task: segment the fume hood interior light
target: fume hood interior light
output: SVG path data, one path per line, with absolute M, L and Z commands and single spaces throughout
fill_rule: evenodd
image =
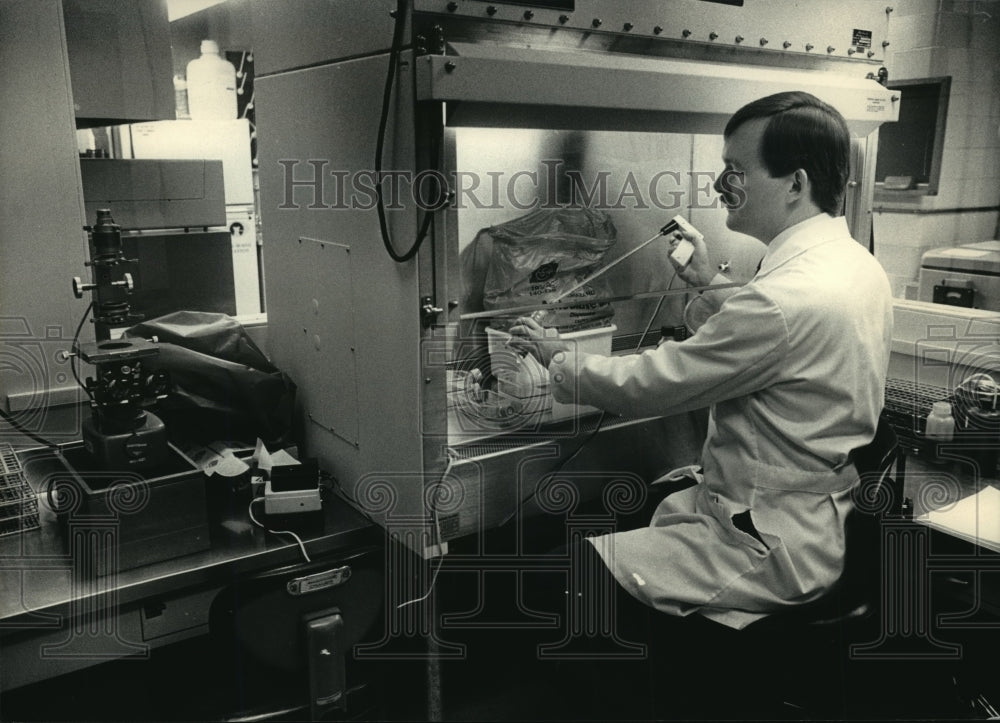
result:
M 173 21 L 206 9 L 219 4 L 227 0 L 167 0 L 167 5 L 168 21 Z

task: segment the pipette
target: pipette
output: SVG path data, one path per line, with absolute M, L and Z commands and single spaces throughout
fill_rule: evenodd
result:
M 703 236 L 685 219 L 679 214 L 664 225 L 655 235 L 624 254 L 586 277 L 581 281 L 560 293 L 556 297 L 549 299 L 546 303 L 555 303 L 589 283 L 640 250 L 659 238 L 681 230 L 693 236 L 701 238 Z M 671 253 L 671 257 L 682 267 L 688 263 L 694 250 L 694 245 L 685 238 L 680 240 L 679 244 Z

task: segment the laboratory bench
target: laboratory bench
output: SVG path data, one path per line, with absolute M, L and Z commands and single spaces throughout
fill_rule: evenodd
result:
M 897 461 L 890 473 L 896 482 L 895 493 L 901 497 L 885 504 L 900 505 L 897 511 L 882 519 L 880 548 L 872 553 L 881 556 L 882 584 L 877 636 L 859 650 L 859 657 L 884 665 L 898 683 L 897 694 L 901 702 L 917 694 L 909 674 L 933 671 L 922 694 L 945 705 L 956 705 L 948 717 L 989 717 L 1000 696 L 1000 686 L 993 675 L 1000 622 L 1000 478 L 994 466 L 981 474 L 978 457 L 983 447 L 960 442 L 931 443 L 920 435 L 906 435 L 903 429 Z
M 233 689 L 245 684 L 231 658 L 222 665 L 208 615 L 213 602 L 234 579 L 300 562 L 301 552 L 296 543 L 253 526 L 246 513 L 250 497 L 209 495 L 208 536 L 202 548 L 190 551 L 190 539 L 179 541 L 175 556 L 168 547 L 159 550 L 160 560 L 97 576 L 69 551 L 69 538 L 42 489 L 38 500 L 39 528 L 0 538 L 0 717 L 4 719 L 192 719 L 224 707 Z M 541 515 L 452 540 L 447 556 L 414 562 L 412 554 L 387 541 L 385 531 L 347 500 L 333 494 L 325 499 L 321 517 L 300 530 L 306 550 L 314 560 L 335 559 L 357 549 L 381 548 L 378 559 L 398 572 L 386 577 L 386 622 L 395 626 L 408 614 L 412 635 L 400 635 L 385 649 L 391 653 L 362 670 L 372 683 L 366 703 L 373 719 L 400 720 L 528 719 L 571 720 L 585 715 L 568 692 L 553 686 L 541 662 L 517 658 L 515 650 L 528 650 L 537 631 L 517 624 L 516 578 L 511 567 L 530 568 L 536 554 L 564 541 L 568 523 L 613 524 L 599 505 L 568 507 L 550 520 Z M 1000 490 L 1000 479 L 974 476 L 941 447 L 936 458 L 907 447 L 894 471 L 913 510 L 883 524 L 885 575 L 880 645 L 903 681 L 921 679 L 918 671 L 933 670 L 919 703 L 861 701 L 875 717 L 909 717 L 929 699 L 952 700 L 958 684 L 996 701 L 995 683 L 986 675 L 1000 621 L 1000 546 L 954 530 L 930 517 L 986 490 Z M 635 420 L 583 420 L 579 437 L 634 428 Z M 513 453 L 481 439 L 455 448 L 480 461 Z M 45 452 L 22 453 L 29 482 L 46 466 L 31 463 Z M 540 500 L 521 498 L 521 506 L 537 505 Z M 416 566 L 412 581 L 398 579 Z M 168 535 L 156 544 L 170 546 Z M 404 603 L 419 602 L 404 613 Z
M 220 476 L 204 477 L 199 470 L 193 486 L 175 482 L 178 493 L 164 501 L 176 505 L 184 493 L 203 506 L 205 523 L 181 529 L 178 521 L 191 514 L 162 508 L 131 528 L 109 514 L 73 514 L 63 520 L 58 498 L 46 494 L 44 479 L 57 455 L 44 448 L 18 452 L 22 475 L 37 497 L 37 527 L 0 537 L 0 719 L 46 719 L 199 717 L 206 714 L 197 697 L 221 692 L 221 681 L 229 672 L 215 667 L 220 655 L 235 655 L 233 646 L 216 651 L 209 613 L 222 592 L 247 579 L 304 564 L 305 552 L 316 565 L 329 567 L 364 558 L 379 586 L 382 582 L 384 538 L 383 531 L 345 500 L 330 492 L 324 495 L 322 511 L 280 528 L 297 531 L 303 548 L 286 535 L 275 535 L 251 523 L 247 511 L 251 495 Z M 178 526 L 177 535 L 159 534 L 157 515 Z M 148 550 L 128 561 L 116 554 L 132 545 Z M 157 479 L 151 479 L 148 504 L 159 504 Z M 259 520 L 269 521 L 261 509 L 254 511 Z M 377 608 L 381 595 L 365 602 Z
M 942 444 L 939 448 L 939 457 L 902 455 L 897 466 L 909 515 L 924 541 L 912 550 L 915 554 L 914 560 L 923 567 L 929 580 L 934 612 L 943 631 L 968 631 L 978 629 L 1000 628 L 1000 476 L 994 471 L 987 475 L 977 474 L 963 459 L 961 445 Z

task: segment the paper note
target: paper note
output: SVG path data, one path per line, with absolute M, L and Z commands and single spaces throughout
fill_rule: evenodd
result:
M 286 450 L 280 449 L 272 453 L 268 452 L 262 440 L 258 439 L 255 448 L 254 456 L 260 469 L 269 473 L 274 465 L 296 465 L 301 463 L 296 459 Z
M 237 457 L 232 449 L 223 443 L 216 442 L 204 447 L 198 447 L 186 450 L 188 455 L 207 476 L 215 474 L 225 477 L 235 477 L 241 475 L 249 469 L 248 465 Z
M 1000 490 L 993 487 L 986 487 L 976 494 L 963 498 L 953 505 L 949 505 L 939 510 L 932 511 L 916 519 L 930 526 L 953 534 L 957 536 L 995 550 L 1000 551 Z

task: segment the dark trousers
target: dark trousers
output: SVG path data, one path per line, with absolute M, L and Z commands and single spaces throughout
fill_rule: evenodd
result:
M 616 579 L 590 543 L 581 538 L 550 551 L 554 563 L 550 569 L 533 571 L 524 575 L 523 601 L 529 609 L 558 616 L 558 629 L 538 635 L 533 653 L 551 673 L 554 685 L 568 695 L 588 697 L 584 707 L 603 719 L 655 719 L 668 710 L 670 716 L 695 718 L 709 697 L 719 698 L 713 691 L 731 684 L 710 671 L 721 671 L 717 650 L 738 650 L 733 644 L 739 633 L 698 616 L 678 617 L 659 612 L 632 596 Z M 617 529 L 624 530 L 648 524 L 657 505 L 665 496 L 694 484 L 692 479 L 653 487 L 644 509 L 628 520 L 620 520 Z
M 528 607 L 548 613 L 561 614 L 564 636 L 583 638 L 598 649 L 608 648 L 611 655 L 619 640 L 646 641 L 649 633 L 648 619 L 651 608 L 638 600 L 620 585 L 594 548 L 584 537 L 578 537 L 549 551 L 553 566 L 526 574 L 524 600 Z M 628 516 L 619 516 L 616 525 L 617 532 L 647 525 L 660 502 L 669 495 L 691 486 L 696 481 L 685 478 L 676 482 L 659 484 L 649 490 L 646 501 L 641 510 Z M 622 657 L 633 657 L 624 652 Z

